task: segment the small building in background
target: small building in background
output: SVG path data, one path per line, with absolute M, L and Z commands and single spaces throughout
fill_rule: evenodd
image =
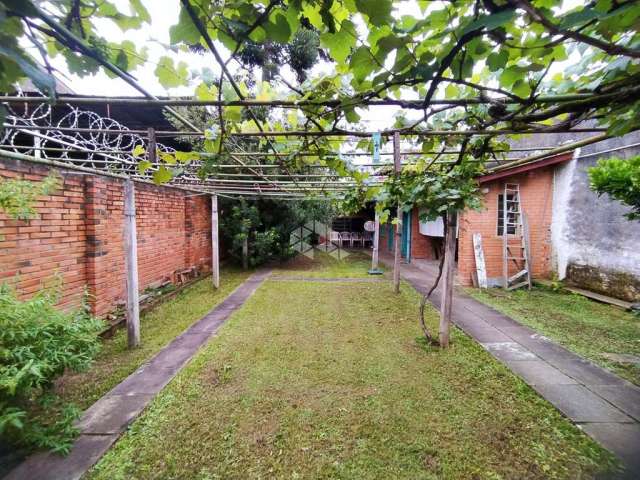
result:
M 631 302 L 640 301 L 640 222 L 627 220 L 624 215 L 629 209 L 617 201 L 604 196 L 600 197 L 590 189 L 587 169 L 603 158 L 618 157 L 625 158 L 640 154 L 640 131 L 623 137 L 608 139 L 571 152 L 560 154 L 517 166 L 505 167 L 478 178 L 483 198 L 483 207 L 478 211 L 467 210 L 459 216 L 457 249 L 456 253 L 458 280 L 463 285 L 473 285 L 476 269 L 473 241 L 473 234 L 477 233 L 481 235 L 488 282 L 489 286 L 502 286 L 504 281 L 503 268 L 504 264 L 503 241 L 505 184 L 517 185 L 520 193 L 520 209 L 528 218 L 530 271 L 534 279 L 559 279 L 570 285 Z M 435 261 L 440 258 L 443 242 L 443 228 L 441 220 L 421 222 L 419 208 L 414 208 L 403 215 L 402 257 L 406 263 L 417 260 Z M 580 138 L 568 138 L 566 134 L 544 135 L 544 144 L 537 138 L 522 145 L 530 147 L 554 147 Z M 384 252 L 393 252 L 393 228 L 389 223 L 381 226 L 380 248 Z

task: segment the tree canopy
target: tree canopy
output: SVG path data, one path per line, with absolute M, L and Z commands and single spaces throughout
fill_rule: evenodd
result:
M 588 172 L 592 189 L 600 195 L 607 194 L 611 197 L 630 207 L 632 210 L 625 215 L 629 220 L 640 220 L 640 155 L 627 159 L 613 158 L 601 160 L 595 166 L 590 168 Z

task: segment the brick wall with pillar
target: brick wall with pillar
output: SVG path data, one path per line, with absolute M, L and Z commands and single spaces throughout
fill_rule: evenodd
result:
M 57 275 L 62 282 L 60 306 L 66 308 L 79 306 L 86 288 L 90 294 L 91 308 L 96 315 L 103 316 L 111 311 L 125 296 L 123 226 L 123 183 L 121 179 L 78 173 L 68 170 L 0 158 L 0 177 L 40 181 L 53 171 L 61 178 L 61 188 L 52 195 L 39 198 L 35 205 L 38 217 L 28 221 L 15 221 L 0 212 L 0 280 L 13 285 L 21 296 L 29 297 L 47 285 L 55 283 Z M 174 272 L 194 266 L 202 273 L 211 270 L 211 213 L 209 196 L 193 196 L 193 193 L 174 188 L 140 183 L 135 183 L 138 225 L 139 289 L 143 290 L 151 284 L 173 277 Z
M 105 296 L 100 293 L 109 288 L 110 279 L 108 273 L 108 263 L 105 258 L 109 252 L 108 237 L 107 232 L 110 227 L 108 223 L 108 209 L 107 202 L 108 198 L 107 183 L 103 177 L 88 175 L 85 178 L 85 202 L 86 248 L 85 273 L 88 291 L 92 299 L 92 305 L 94 313 L 99 314 L 107 313 L 113 307 Z
M 432 238 L 421 234 L 420 231 L 419 208 L 413 208 L 411 214 L 411 220 L 412 224 L 411 227 L 411 258 L 429 260 L 434 260 L 437 258 L 432 241 Z
M 203 265 L 203 268 L 210 270 L 211 250 L 211 200 L 209 195 L 192 195 L 186 197 L 185 206 L 185 264 L 190 265 Z

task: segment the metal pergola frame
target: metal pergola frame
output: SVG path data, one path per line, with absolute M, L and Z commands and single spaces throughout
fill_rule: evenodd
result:
M 35 5 L 35 16 L 51 30 L 52 35 L 80 54 L 89 56 L 142 94 L 144 98 L 120 98 L 62 96 L 57 98 L 2 96 L 0 101 L 10 108 L 15 105 L 36 106 L 37 118 L 22 118 L 16 114 L 6 117 L 0 149 L 0 156 L 123 179 L 125 183 L 124 203 L 127 286 L 127 322 L 129 347 L 137 347 L 140 337 L 136 241 L 135 182 L 149 182 L 162 163 L 158 157 L 172 151 L 155 140 L 159 138 L 185 136 L 206 138 L 206 134 L 172 108 L 176 106 L 212 106 L 221 110 L 228 106 L 286 108 L 303 110 L 308 107 L 356 108 L 361 107 L 396 106 L 405 109 L 424 110 L 429 106 L 461 107 L 484 104 L 547 104 L 589 101 L 590 95 L 577 94 L 535 97 L 527 100 L 516 97 L 447 99 L 433 99 L 434 87 L 425 100 L 399 100 L 388 98 L 368 98 L 357 96 L 350 99 L 312 100 L 275 100 L 264 102 L 245 98 L 219 53 L 207 29 L 189 2 L 182 0 L 181 5 L 221 69 L 221 79 L 228 81 L 239 99 L 232 101 L 199 100 L 180 98 L 159 99 L 143 88 L 132 76 L 93 51 L 89 44 Z M 255 198 L 274 198 L 291 200 L 338 196 L 354 185 L 350 180 L 339 180 L 322 158 L 326 153 L 318 152 L 319 163 L 308 163 L 303 169 L 314 173 L 291 173 L 285 163 L 260 163 L 258 158 L 275 158 L 314 157 L 313 152 L 305 151 L 286 153 L 278 151 L 273 144 L 273 138 L 320 138 L 330 139 L 368 138 L 374 133 L 393 137 L 393 151 L 383 155 L 393 155 L 393 163 L 361 163 L 359 168 L 387 168 L 389 175 L 399 176 L 405 156 L 438 155 L 429 165 L 454 162 L 439 159 L 443 155 L 457 155 L 460 161 L 470 137 L 571 132 L 598 132 L 596 136 L 549 149 L 517 149 L 531 154 L 522 158 L 506 158 L 490 167 L 493 171 L 524 165 L 606 139 L 608 135 L 603 128 L 581 128 L 569 123 L 569 127 L 544 127 L 538 124 L 523 130 L 500 128 L 453 130 L 429 130 L 412 127 L 374 132 L 333 128 L 329 130 L 266 131 L 250 107 L 246 111 L 258 130 L 254 132 L 224 132 L 227 138 L 264 138 L 269 152 L 223 152 L 233 162 L 219 165 L 220 169 L 235 168 L 236 172 L 218 172 L 205 179 L 198 177 L 199 159 L 180 166 L 184 170 L 170 182 L 169 186 L 186 190 L 191 195 L 211 195 L 212 227 L 212 266 L 214 287 L 219 287 L 218 195 Z M 160 106 L 189 129 L 185 131 L 132 130 L 113 121 L 82 124 L 76 105 L 144 105 Z M 463 139 L 461 151 L 419 152 L 400 152 L 400 136 L 419 138 L 428 137 L 459 137 Z M 446 327 L 445 347 L 448 342 L 453 282 L 454 242 L 448 241 L 446 245 L 440 328 Z M 47 124 L 42 105 L 64 105 L 75 113 L 67 124 Z M 393 274 L 395 291 L 399 291 L 399 229 L 396 227 L 394 270 Z M 138 168 L 138 159 L 134 152 L 137 146 L 144 148 L 150 168 L 142 171 Z M 447 215 L 447 238 L 455 238 L 455 215 Z M 348 157 L 367 153 L 350 151 L 333 155 Z M 280 168 L 286 173 L 265 174 L 264 170 Z M 378 183 L 386 174 L 379 171 L 372 183 Z M 25 136 L 32 139 L 32 146 L 19 142 Z M 235 178 L 250 176 L 261 179 L 246 180 Z M 242 158 L 251 158 L 247 164 Z

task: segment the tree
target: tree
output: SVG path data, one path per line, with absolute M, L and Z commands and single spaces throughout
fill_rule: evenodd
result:
M 221 207 L 225 214 L 221 216 L 221 231 L 223 238 L 223 244 L 227 246 L 227 250 L 234 261 L 247 267 L 256 267 L 272 261 L 283 261 L 292 257 L 296 253 L 290 246 L 290 235 L 293 230 L 311 221 L 328 222 L 334 216 L 334 211 L 327 202 L 305 201 L 262 200 L 248 201 L 244 199 L 234 200 L 221 198 Z
M 262 69 L 262 81 L 270 82 L 278 76 L 279 67 L 287 63 L 296 74 L 298 82 L 303 82 L 306 78 L 308 70 L 313 67 L 319 57 L 319 35 L 314 29 L 302 27 L 296 32 L 290 42 L 285 44 L 270 41 L 260 44 L 247 41 L 239 52 L 239 60 L 248 67 L 258 67 Z
M 611 197 L 630 207 L 631 211 L 625 215 L 628 220 L 640 220 L 640 156 L 636 156 L 631 158 L 625 159 L 614 158 L 599 160 L 596 166 L 589 168 L 588 172 L 590 181 L 591 188 L 599 195 L 607 194 Z
M 101 61 L 112 65 L 104 71 L 113 77 L 122 72 L 133 70 L 147 61 L 147 52 L 145 47 L 137 49 L 133 42 L 126 40 L 118 41 L 108 40 L 99 34 L 95 24 L 106 19 L 111 21 L 124 31 L 137 28 L 150 21 L 150 15 L 140 0 L 128 1 L 129 12 L 122 12 L 113 2 L 106 0 L 55 0 L 42 7 L 30 0 L 18 1 L 0 0 L 0 91 L 11 91 L 15 82 L 24 77 L 30 78 L 36 86 L 51 95 L 55 95 L 55 81 L 49 59 L 60 54 L 65 58 L 69 72 L 81 75 L 95 74 L 101 67 Z M 23 45 L 31 45 L 44 65 L 43 70 L 30 55 Z M 58 30 L 52 27 L 52 23 L 59 26 Z

